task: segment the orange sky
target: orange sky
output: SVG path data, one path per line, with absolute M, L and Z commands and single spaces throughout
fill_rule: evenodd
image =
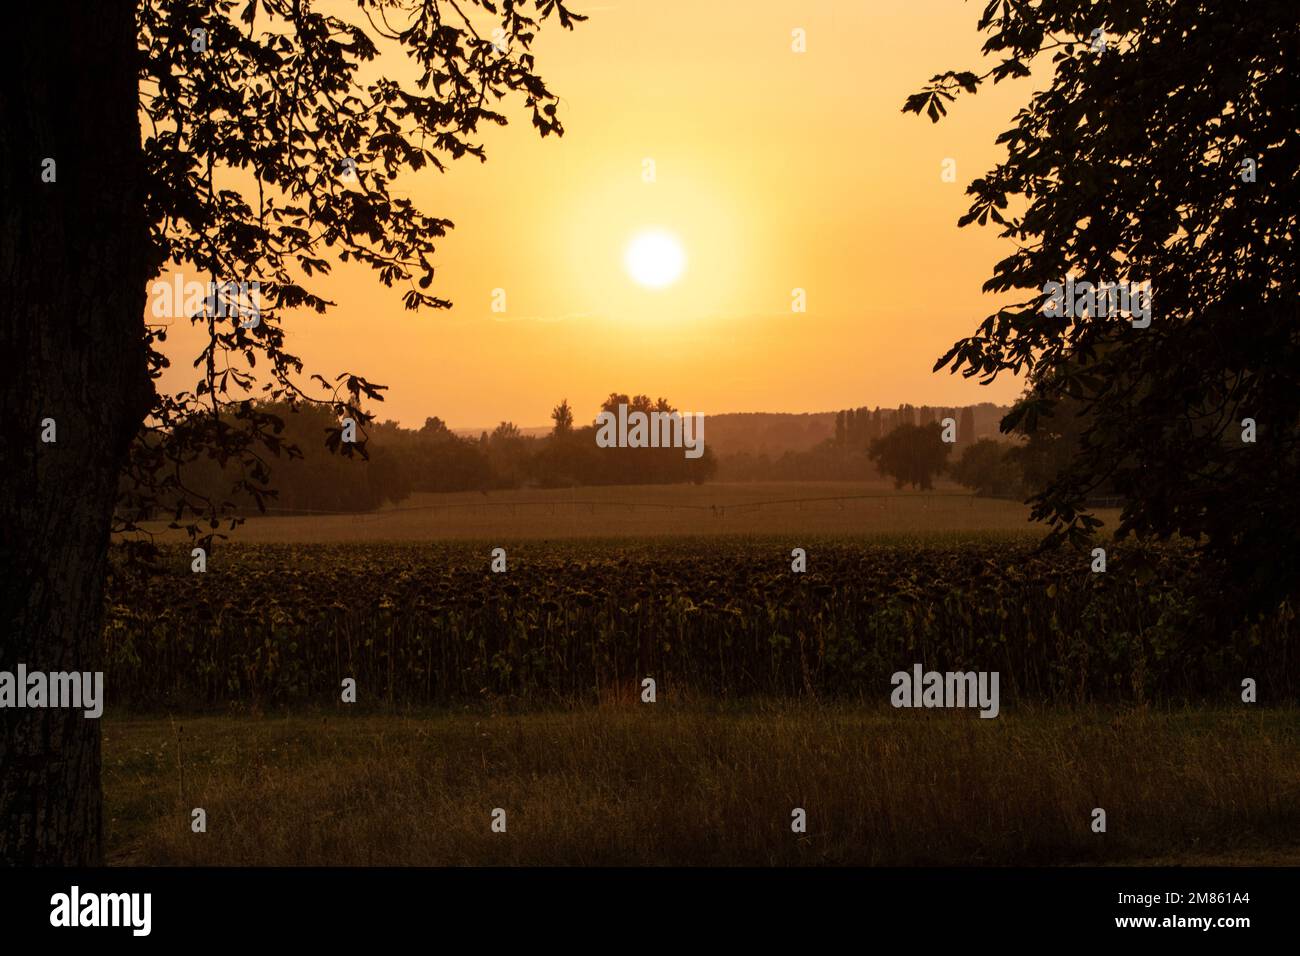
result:
M 1025 81 L 1005 83 L 964 100 L 939 124 L 899 111 L 904 98 L 940 70 L 979 67 L 978 5 L 935 0 L 574 0 L 572 8 L 591 17 L 570 34 L 549 23 L 535 47 L 541 72 L 560 97 L 566 136 L 539 138 L 518 103 L 504 107 L 512 125 L 484 132 L 489 162 L 462 160 L 443 176 L 426 170 L 402 183 L 427 211 L 457 223 L 440 245 L 434 291 L 456 303 L 452 311 L 405 312 L 400 289 L 385 289 L 367 268 L 343 265 L 316 288 L 338 304 L 326 317 L 303 313 L 286 319 L 292 346 L 313 372 L 354 371 L 391 387 L 378 415 L 414 427 L 436 414 L 455 427 L 546 424 L 551 407 L 566 396 L 584 422 L 610 391 L 663 395 L 684 411 L 820 411 L 860 405 L 955 404 L 1010 400 L 1020 389 L 1011 379 L 988 388 L 930 370 L 936 357 L 998 305 L 979 288 L 1008 248 L 990 229 L 956 229 L 967 180 L 984 172 L 1002 153 L 992 142 L 1030 91 Z M 631 236 L 652 226 L 678 235 L 688 260 L 681 280 L 661 290 L 642 289 L 625 272 L 622 255 Z M 162 384 L 170 389 L 192 388 L 195 332 L 174 327 L 168 349 L 175 363 Z M 807 313 L 791 313 L 791 289 L 806 289 Z M 939 179 L 944 157 L 957 160 L 957 183 Z M 806 29 L 807 53 L 791 52 L 791 30 Z M 507 312 L 491 311 L 493 289 L 505 289 Z M 643 182 L 643 160 L 655 161 L 656 182 Z

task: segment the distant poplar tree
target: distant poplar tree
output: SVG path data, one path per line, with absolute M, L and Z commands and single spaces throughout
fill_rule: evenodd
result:
M 975 444 L 975 423 L 973 407 L 965 406 L 961 412 L 958 430 L 958 444 L 965 447 Z
M 565 436 L 572 432 L 574 420 L 573 413 L 567 399 L 563 399 L 560 404 L 554 407 L 551 414 L 554 425 L 553 433 L 557 436 Z

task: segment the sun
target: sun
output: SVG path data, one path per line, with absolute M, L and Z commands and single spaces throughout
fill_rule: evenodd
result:
M 640 285 L 653 289 L 663 288 L 677 281 L 685 270 L 686 256 L 680 241 L 670 232 L 658 229 L 643 231 L 634 236 L 628 245 L 624 257 L 624 265 L 630 277 Z

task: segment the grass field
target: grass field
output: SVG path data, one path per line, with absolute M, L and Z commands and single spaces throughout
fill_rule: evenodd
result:
M 765 535 L 791 533 L 815 535 L 940 535 L 948 538 L 987 533 L 1030 535 L 1042 533 L 1028 522 L 1028 507 L 1018 502 L 975 497 L 956 484 L 939 482 L 933 493 L 896 491 L 889 481 L 868 482 L 771 482 L 727 484 L 622 486 L 545 490 L 540 489 L 413 495 L 399 505 L 360 515 L 256 515 L 230 534 L 232 540 L 245 543 L 338 543 L 371 541 L 498 540 L 668 536 Z M 1109 509 L 1098 513 L 1104 521 L 1113 522 L 1118 512 Z M 180 540 L 182 536 L 173 532 L 162 540 Z M 164 525 L 155 523 L 150 529 L 162 533 Z
M 633 703 L 538 714 L 506 715 L 484 711 L 403 716 L 326 714 L 105 721 L 106 830 L 112 862 L 156 865 L 898 864 L 1300 863 L 1300 714 L 1295 709 L 1186 711 L 1067 709 L 984 720 L 965 715 L 784 704 L 748 708 Z M 206 809 L 208 832 L 191 833 L 190 810 Z M 795 807 L 807 812 L 807 833 L 790 831 Z M 1105 834 L 1089 828 L 1097 806 L 1108 813 Z M 506 833 L 489 828 L 494 808 L 506 810 Z

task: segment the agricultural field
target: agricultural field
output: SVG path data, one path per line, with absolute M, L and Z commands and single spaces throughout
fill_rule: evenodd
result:
M 360 704 L 422 705 L 501 697 L 526 705 L 592 701 L 651 675 L 666 692 L 724 699 L 740 696 L 879 698 L 891 674 L 916 662 L 942 670 L 1000 670 L 1004 700 L 1041 702 L 1235 700 L 1242 677 L 1266 672 L 1274 698 L 1300 689 L 1292 615 L 1228 635 L 1207 631 L 1192 614 L 1181 582 L 1190 556 L 1173 548 L 1147 554 L 1145 574 L 1125 573 L 1126 551 L 1116 549 L 1108 574 L 1091 574 L 1086 554 L 1037 554 L 1032 543 L 906 544 L 806 538 L 798 542 L 807 554 L 808 572 L 792 573 L 790 540 L 771 538 L 640 541 L 501 542 L 508 571 L 492 573 L 490 547 L 465 542 L 373 545 L 230 545 L 214 553 L 204 574 L 191 573 L 188 551 L 170 548 L 164 555 L 165 574 L 116 576 L 105 632 L 110 702 L 139 709 L 275 705 L 336 700 L 342 679 L 356 679 Z
M 939 481 L 933 493 L 895 490 L 891 481 L 863 482 L 762 482 L 729 484 L 613 486 L 566 489 L 536 489 L 412 495 L 400 504 L 361 514 L 278 514 L 271 507 L 265 515 L 254 515 L 230 534 L 231 540 L 244 543 L 318 543 L 585 538 L 606 537 L 617 538 L 794 534 L 847 535 L 912 535 L 929 533 L 958 537 L 987 533 L 1033 535 L 1039 533 L 1028 523 L 1028 508 L 1019 502 L 975 497 L 959 485 Z M 180 541 L 185 537 L 156 522 L 149 528 L 163 540 Z M 1114 519 L 1115 511 L 1098 512 L 1103 519 Z
M 639 500 L 645 489 L 589 489 L 600 534 L 535 492 L 514 493 L 515 514 L 448 509 L 466 530 L 483 520 L 503 533 L 434 535 L 431 519 L 393 515 L 394 539 L 348 538 L 349 518 L 302 516 L 255 519 L 208 555 L 205 573 L 192 572 L 189 544 L 168 541 L 153 572 L 115 563 L 105 626 L 105 771 L 110 849 L 117 862 L 158 864 L 869 863 L 1275 862 L 1300 859 L 1300 670 L 1291 609 L 1225 634 L 1196 616 L 1186 582 L 1194 558 L 1181 546 L 1139 549 L 1109 543 L 1108 573 L 1092 574 L 1087 554 L 1037 551 L 1020 504 L 917 496 L 809 503 L 850 489 L 803 485 L 727 498 L 727 514 L 759 525 L 781 512 L 794 530 L 701 532 L 698 510 L 717 488 L 662 489 L 658 510 Z M 891 674 L 912 668 L 1000 673 L 999 719 L 982 721 L 975 712 L 891 709 Z M 628 534 L 612 513 L 634 501 L 660 533 Z M 1087 828 L 1089 811 L 1103 804 L 1118 824 L 1103 842 Z M 485 822 L 492 808 L 509 807 L 513 840 L 494 839 Z M 185 814 L 203 805 L 213 828 L 196 840 Z M 807 807 L 812 824 L 797 838 L 789 831 L 791 807 Z M 971 527 L 954 530 L 935 510 L 942 507 L 966 511 Z M 1261 704 L 1241 703 L 1242 678 L 1258 680 Z M 505 549 L 506 572 L 492 571 L 493 548 Z M 807 571 L 792 572 L 793 549 L 806 552 Z M 356 703 L 342 701 L 343 681 L 355 681 Z M 655 681 L 655 702 L 643 699 L 644 679 Z M 826 532 L 831 507 L 843 524 Z M 801 503 L 769 506 L 781 493 Z

